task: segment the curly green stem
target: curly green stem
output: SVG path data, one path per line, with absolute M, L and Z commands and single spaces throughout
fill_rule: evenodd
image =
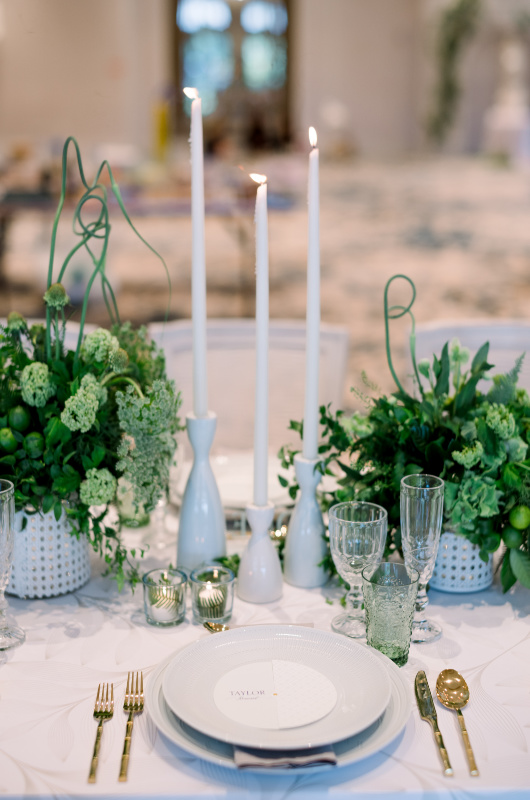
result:
M 391 352 L 390 337 L 390 320 L 402 318 L 406 313 L 410 316 L 412 325 L 411 333 L 409 339 L 411 357 L 415 376 L 422 396 L 424 396 L 424 391 L 420 379 L 416 359 L 416 348 L 415 319 L 411 311 L 411 309 L 415 301 L 416 291 L 414 283 L 408 276 L 400 274 L 396 274 L 387 281 L 384 292 L 385 341 L 387 360 L 390 371 L 398 389 L 404 395 L 408 395 L 398 378 L 393 365 Z M 393 281 L 401 278 L 408 282 L 412 290 L 412 298 L 407 306 L 395 305 L 397 306 L 389 306 L 388 301 L 388 295 L 390 287 Z

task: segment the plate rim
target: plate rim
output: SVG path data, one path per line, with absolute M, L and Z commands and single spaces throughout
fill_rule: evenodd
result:
M 331 631 L 312 629 L 294 625 L 280 626 L 272 624 L 266 625 L 254 626 L 243 626 L 214 635 L 217 637 L 222 636 L 226 639 L 235 634 L 238 639 L 251 632 L 253 636 L 271 634 L 275 637 L 285 633 L 286 629 L 298 634 L 308 641 L 315 635 L 324 636 L 331 642 L 337 642 L 346 649 L 350 648 L 353 652 L 360 650 L 370 658 L 374 658 L 374 650 L 366 645 L 339 635 Z M 228 730 L 225 734 L 218 727 L 213 737 L 228 744 L 265 750 L 272 749 L 271 745 L 262 741 L 274 735 L 281 735 L 281 731 L 249 728 L 246 741 Z M 374 723 L 384 712 L 390 700 L 390 681 L 384 669 L 382 671 L 386 678 L 384 690 L 384 701 L 379 704 L 379 709 L 368 716 L 368 722 L 358 729 L 352 728 L 350 732 L 340 736 L 335 741 L 341 740 L 360 733 Z M 197 724 L 197 720 L 182 714 L 165 691 L 164 679 L 163 684 L 165 702 L 174 714 L 186 724 L 207 736 L 211 736 L 207 729 Z M 280 743 L 283 750 L 299 750 L 309 747 L 324 746 L 330 743 L 329 736 L 311 733 L 311 743 Z M 168 666 L 165 675 L 173 663 L 182 658 L 183 654 L 196 647 L 200 642 L 202 647 L 208 647 L 207 641 L 222 641 L 218 639 L 207 639 L 201 638 L 187 645 L 177 652 Z M 310 725 L 318 725 L 322 720 L 317 720 Z M 309 726 L 300 726 L 300 730 L 305 729 Z M 240 723 L 239 728 L 246 728 Z
M 374 655 L 378 658 L 389 673 L 390 693 L 400 698 L 403 707 L 388 724 L 389 729 L 381 735 L 381 727 L 375 732 L 370 740 L 359 747 L 353 748 L 346 754 L 339 755 L 336 765 L 326 764 L 293 768 L 280 766 L 275 768 L 254 766 L 245 768 L 244 772 L 266 775 L 279 774 L 301 775 L 344 768 L 360 762 L 380 752 L 397 738 L 401 734 L 409 719 L 413 708 L 412 696 L 405 675 L 394 663 L 383 654 L 374 650 Z M 163 673 L 171 661 L 183 648 L 179 648 L 156 666 L 150 676 L 146 686 L 146 709 L 158 732 L 184 752 L 198 759 L 232 771 L 239 769 L 233 758 L 225 758 L 214 753 L 197 743 L 191 743 L 182 737 L 159 716 L 158 704 L 160 700 L 166 705 L 169 712 L 175 716 L 165 701 L 162 689 Z M 222 742 L 228 747 L 235 748 L 230 743 Z M 388 708 L 388 703 L 383 716 Z

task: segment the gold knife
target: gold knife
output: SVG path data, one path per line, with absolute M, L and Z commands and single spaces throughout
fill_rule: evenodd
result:
M 437 721 L 437 716 L 434 703 L 425 672 L 420 670 L 415 677 L 415 691 L 416 699 L 420 715 L 422 719 L 429 722 L 432 726 L 436 742 L 438 746 L 444 768 L 444 773 L 447 777 L 454 775 Z

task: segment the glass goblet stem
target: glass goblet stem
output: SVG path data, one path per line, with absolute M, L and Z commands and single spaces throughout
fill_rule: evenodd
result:
M 347 612 L 350 616 L 361 617 L 362 615 L 363 598 L 362 591 L 362 583 L 352 582 L 349 590 L 346 595 L 345 602 Z M 354 577 L 360 577 L 359 575 Z

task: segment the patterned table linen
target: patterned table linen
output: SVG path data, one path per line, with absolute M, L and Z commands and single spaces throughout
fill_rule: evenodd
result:
M 530 592 L 519 587 L 504 597 L 497 582 L 490 590 L 472 595 L 447 595 L 431 591 L 430 615 L 444 627 L 442 639 L 429 645 L 412 645 L 408 664 L 403 668 L 413 693 L 413 679 L 418 669 L 425 669 L 432 689 L 439 670 L 453 666 L 465 675 L 472 695 L 465 717 L 481 775 L 479 779 L 469 777 L 456 715 L 438 706 L 438 719 L 455 772 L 454 778 L 444 778 L 430 727 L 420 720 L 415 707 L 402 734 L 381 752 L 360 763 L 324 773 L 259 776 L 206 763 L 180 750 L 158 733 L 146 712 L 136 720 L 128 783 L 117 783 L 126 720 L 118 714 L 106 725 L 96 785 L 88 786 L 87 778 L 94 737 L 93 702 L 98 682 L 113 682 L 117 706 L 121 708 L 128 670 L 143 670 L 146 681 L 156 665 L 178 648 L 210 634 L 192 622 L 189 607 L 186 622 L 174 629 L 158 629 L 145 623 L 141 591 L 118 593 L 113 583 L 98 576 L 100 565 L 94 561 L 92 581 L 73 594 L 46 600 L 10 600 L 10 607 L 27 636 L 25 645 L 0 657 L 0 795 L 6 798 L 73 796 L 152 798 L 230 798 L 256 800 L 294 797 L 337 800 L 348 797 L 385 799 L 402 797 L 426 800 L 487 798 L 491 800 L 530 798 Z M 329 631 L 341 592 L 331 588 L 303 590 L 285 585 L 282 600 L 266 605 L 252 605 L 236 599 L 232 624 L 283 623 L 314 623 L 314 627 Z M 175 544 L 153 541 L 145 569 L 175 561 Z M 241 545 L 230 542 L 232 551 Z

